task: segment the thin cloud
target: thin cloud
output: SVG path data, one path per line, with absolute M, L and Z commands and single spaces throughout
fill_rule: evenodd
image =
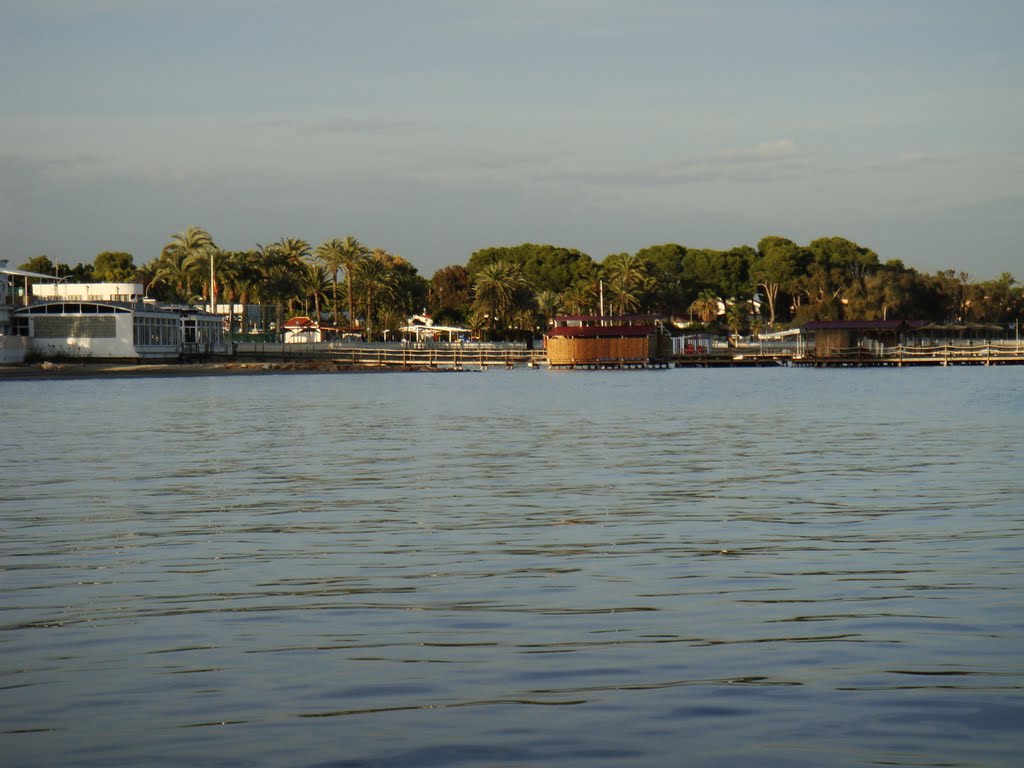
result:
M 869 173 L 902 173 L 930 168 L 937 168 L 950 165 L 956 162 L 956 158 L 952 155 L 909 151 L 892 156 L 863 158 L 859 158 L 852 162 L 848 160 L 838 161 L 821 170 L 826 173 L 842 175 Z
M 598 185 L 626 185 L 642 187 L 653 187 L 726 181 L 745 182 L 763 182 L 796 177 L 812 170 L 813 153 L 800 146 L 795 140 L 786 138 L 761 143 L 753 147 L 716 153 L 703 157 L 688 158 L 668 165 L 613 169 L 583 169 L 556 171 L 546 175 L 548 180 Z
M 266 129 L 291 129 L 304 134 L 370 134 L 410 130 L 423 127 L 425 123 L 421 120 L 404 118 L 347 116 L 335 116 L 325 118 L 306 120 L 285 118 L 277 119 L 272 118 L 259 120 L 253 123 L 254 127 Z
M 807 155 L 806 151 L 794 140 L 790 138 L 785 138 L 761 143 L 753 148 L 722 153 L 715 156 L 720 162 L 751 163 L 770 163 Z

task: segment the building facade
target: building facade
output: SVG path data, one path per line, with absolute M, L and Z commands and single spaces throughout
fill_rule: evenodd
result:
M 15 308 L 11 313 L 11 330 L 13 335 L 28 339 L 28 351 L 40 357 L 55 358 L 89 358 L 139 360 L 162 360 L 177 359 L 184 355 L 207 354 L 224 349 L 222 317 L 202 310 L 185 306 L 162 306 L 145 299 L 141 285 L 129 283 L 87 284 L 48 283 L 32 285 L 32 300 L 28 305 Z

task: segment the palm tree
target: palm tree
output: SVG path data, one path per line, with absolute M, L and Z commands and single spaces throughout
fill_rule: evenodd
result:
M 335 327 L 340 327 L 338 295 L 338 273 L 344 265 L 344 258 L 345 250 L 344 241 L 338 238 L 332 238 L 321 243 L 315 250 L 315 257 L 327 270 L 331 278 L 333 293 L 333 322 Z
M 292 238 L 282 238 L 274 244 L 284 257 L 292 266 L 301 267 L 309 256 L 311 252 L 309 243 L 300 238 Z
M 155 286 L 159 283 L 157 275 L 160 265 L 157 258 L 137 268 L 134 278 L 135 281 L 143 285 L 143 294 L 148 297 L 150 288 Z
M 187 300 L 191 298 L 195 263 L 200 259 L 211 259 L 210 253 L 216 247 L 210 234 L 201 228 L 190 225 L 184 231 L 172 235 L 169 242 L 163 249 L 160 257 L 162 264 L 157 274 L 161 280 L 172 286 L 178 298 Z M 215 301 L 216 286 L 211 264 L 211 281 L 210 292 L 211 306 Z
M 191 295 L 190 287 L 192 276 L 183 264 L 183 259 L 177 253 L 168 253 L 161 256 L 156 271 L 154 281 L 155 285 L 163 286 L 172 301 L 187 301 Z
M 327 269 L 319 264 L 306 262 L 299 276 L 299 284 L 305 297 L 314 299 L 315 319 L 317 323 L 321 322 L 321 302 L 331 284 L 330 278 Z
M 294 297 L 297 280 L 297 268 L 291 257 L 291 251 L 283 246 L 283 241 L 266 246 L 258 245 L 255 254 L 255 265 L 259 275 L 259 281 L 257 285 L 261 300 L 272 302 L 275 306 L 276 324 L 276 333 L 280 335 L 284 320 L 284 304 Z M 266 331 L 266 320 L 264 316 L 264 331 Z
M 220 290 L 220 284 L 219 277 L 223 260 L 223 252 L 214 245 L 210 245 L 199 250 L 192 252 L 185 260 L 183 265 L 190 275 L 190 283 L 193 287 L 193 292 L 202 298 L 206 299 L 211 312 L 215 311 L 216 305 L 216 296 Z
M 596 299 L 596 284 L 594 280 L 585 279 L 575 283 L 562 295 L 562 304 L 567 312 L 580 315 L 587 314 L 593 311 Z
M 646 267 L 642 260 L 633 254 L 624 253 L 607 257 L 603 270 L 611 296 L 611 305 L 613 313 L 624 314 L 637 311 L 641 305 L 641 293 L 649 288 L 652 282 L 648 278 Z
M 750 320 L 750 328 L 751 334 L 755 337 L 759 337 L 765 326 L 763 319 L 760 315 L 755 315 Z
M 287 276 L 281 287 L 284 292 L 281 297 L 281 306 L 287 305 L 289 313 L 294 313 L 296 303 L 301 301 L 302 284 L 311 251 L 310 243 L 300 238 L 285 237 L 273 244 L 283 260 L 283 269 Z M 279 322 L 283 324 L 284 320 L 283 315 Z
M 242 306 L 242 316 L 239 324 L 241 333 L 249 333 L 247 324 L 249 315 L 248 310 L 249 305 L 258 302 L 262 295 L 261 291 L 262 283 L 258 260 L 259 253 L 254 250 L 233 252 L 227 259 L 229 274 L 226 283 L 226 290 L 230 290 L 232 295 Z
M 748 312 L 746 302 L 736 301 L 726 309 L 726 323 L 735 338 L 734 346 L 738 345 L 739 336 L 746 322 Z
M 356 265 L 367 257 L 369 250 L 352 235 L 348 235 L 341 244 L 341 252 L 340 261 L 346 272 L 346 277 L 348 297 L 349 322 L 357 324 L 355 319 L 353 285 L 353 279 L 355 275 Z
M 607 285 L 611 299 L 610 304 L 613 314 L 625 315 L 636 312 L 640 305 L 640 299 L 637 293 L 637 286 L 630 280 L 628 275 L 618 273 L 608 281 Z
M 365 293 L 365 323 L 367 339 L 371 341 L 374 325 L 374 298 L 378 293 L 388 291 L 391 287 L 391 271 L 388 261 L 390 255 L 381 249 L 375 249 L 370 256 L 357 262 L 354 268 L 356 280 L 359 286 Z
M 691 306 L 690 310 L 696 313 L 703 323 L 707 324 L 712 322 L 717 318 L 719 311 L 719 298 L 712 289 L 703 289 Z
M 499 260 L 484 266 L 477 274 L 473 284 L 474 288 L 473 315 L 478 326 L 488 323 L 492 337 L 499 322 L 503 322 L 515 303 L 517 294 L 521 288 L 525 288 L 527 283 L 519 265 L 509 261 Z
M 562 302 L 561 297 L 557 292 L 546 290 L 537 294 L 536 301 L 538 313 L 542 316 L 545 330 L 549 326 L 554 317 L 561 311 L 561 306 Z
M 388 268 L 388 283 L 385 291 L 375 296 L 374 318 L 378 323 L 379 328 L 396 328 L 404 324 L 409 316 L 418 309 L 422 311 L 428 304 L 427 292 L 429 283 L 419 275 L 415 267 L 401 256 L 378 249 L 378 258 L 382 259 Z
M 234 333 L 235 320 L 234 307 L 238 297 L 238 279 L 242 264 L 239 252 L 220 251 L 216 262 L 219 292 L 228 306 L 228 320 L 227 331 L 229 335 Z

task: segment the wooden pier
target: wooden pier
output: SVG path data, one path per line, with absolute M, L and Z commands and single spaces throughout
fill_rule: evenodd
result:
M 481 345 L 422 347 L 371 344 L 345 346 L 326 343 L 240 343 L 233 352 L 232 359 L 262 362 L 318 362 L 343 366 L 375 368 L 442 370 L 484 370 L 491 368 L 539 367 L 547 363 L 544 351 L 510 346 L 506 347 Z
M 813 367 L 818 368 L 956 366 L 969 365 L 982 366 L 1005 365 L 1024 365 L 1024 344 L 1011 343 L 997 344 L 977 345 L 914 346 L 868 347 L 851 347 L 832 350 L 829 354 L 817 356 L 810 352 L 801 353 L 776 351 L 770 353 L 717 350 L 704 354 L 687 354 L 674 357 L 674 367 Z
M 829 355 L 822 357 L 807 356 L 793 359 L 791 364 L 804 367 L 834 368 L 851 367 L 918 367 L 923 366 L 940 367 L 969 365 L 978 366 L 1007 365 L 1024 365 L 1024 346 L 1017 344 L 984 344 L 971 346 L 955 345 L 924 347 L 900 346 L 875 349 L 860 347 L 838 349 Z
M 553 370 L 640 370 L 682 368 L 739 368 L 794 367 L 832 368 L 1024 365 L 1024 345 L 1012 344 L 957 345 L 928 347 L 899 346 L 879 348 L 857 347 L 838 349 L 826 356 L 815 356 L 810 353 L 732 349 L 649 359 L 620 357 L 567 361 L 551 364 L 544 350 L 521 347 L 479 346 L 441 346 L 422 348 L 378 345 L 339 346 L 332 344 L 241 343 L 233 353 L 211 355 L 210 359 L 226 359 L 255 362 L 320 362 L 342 366 L 392 369 L 451 370 L 475 370 L 549 367 Z

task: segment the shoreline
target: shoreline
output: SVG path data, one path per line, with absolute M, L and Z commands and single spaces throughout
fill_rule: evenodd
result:
M 5 381 L 48 379 L 139 378 L 161 378 L 315 373 L 320 374 L 345 373 L 420 372 L 438 372 L 438 369 L 418 366 L 398 367 L 373 367 L 358 365 L 319 362 L 181 363 L 120 363 L 44 362 L 0 366 L 0 382 Z

